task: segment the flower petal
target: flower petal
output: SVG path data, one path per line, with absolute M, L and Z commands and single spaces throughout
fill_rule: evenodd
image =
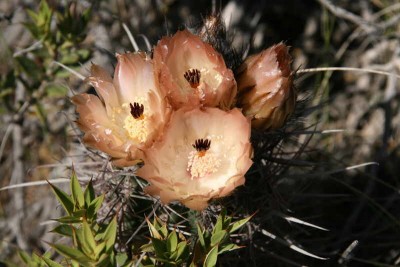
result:
M 224 109 L 229 109 L 232 105 L 237 92 L 236 83 L 232 71 L 226 68 L 225 62 L 220 54 L 210 45 L 203 42 L 198 36 L 191 34 L 188 30 L 177 32 L 173 37 L 164 37 L 157 45 L 154 50 L 154 58 L 155 70 L 157 82 L 162 90 L 166 93 L 174 109 L 178 109 L 185 106 L 197 106 L 202 105 L 212 107 L 218 106 Z M 185 72 L 197 70 L 199 74 L 199 84 L 193 86 L 185 76 Z
M 244 182 L 244 176 L 251 165 L 250 123 L 249 119 L 245 118 L 240 110 L 236 109 L 226 112 L 217 108 L 187 109 L 182 108 L 174 112 L 162 140 L 155 143 L 153 147 L 145 151 L 146 163 L 144 167 L 138 170 L 138 175 L 148 181 L 151 185 L 149 193 L 159 195 L 164 204 L 175 199 L 189 207 L 195 209 L 202 209 L 206 207 L 209 200 L 227 195 Z M 195 142 L 201 140 L 210 140 L 210 146 L 201 154 L 193 147 Z

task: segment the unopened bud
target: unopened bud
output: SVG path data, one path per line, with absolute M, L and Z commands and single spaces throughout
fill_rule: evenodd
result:
M 252 127 L 256 129 L 269 130 L 277 129 L 283 126 L 289 116 L 293 113 L 296 101 L 296 96 L 295 89 L 293 85 L 293 78 L 290 65 L 291 61 L 287 46 L 282 43 L 280 43 L 247 58 L 239 68 L 237 77 L 238 91 L 238 106 L 241 107 L 244 114 L 252 119 Z

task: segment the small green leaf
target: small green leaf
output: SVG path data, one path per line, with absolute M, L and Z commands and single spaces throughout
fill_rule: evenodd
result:
M 53 84 L 48 84 L 45 88 L 45 89 L 47 96 L 52 97 L 64 97 L 67 95 L 68 89 L 66 86 L 60 84 L 56 84 L 52 83 Z
M 91 255 L 95 256 L 96 243 L 93 234 L 89 225 L 86 221 L 87 220 L 83 220 L 82 224 L 82 228 L 84 240 L 85 244 L 86 243 Z
M 154 225 L 150 223 L 150 221 L 146 218 L 151 236 L 157 239 L 163 239 L 163 238 L 158 231 Z M 157 222 L 155 221 L 154 222 L 154 223 L 157 227 Z
M 231 244 L 233 243 L 226 245 L 221 248 L 221 250 L 217 253 L 220 254 L 221 254 L 225 252 L 236 250 L 242 248 L 242 247 L 235 244 Z
M 225 237 L 227 237 L 227 232 L 225 230 L 221 230 L 221 231 L 214 233 L 211 237 L 211 246 L 213 247 L 217 245 L 221 242 L 222 242 Z
M 74 248 L 69 247 L 69 246 L 58 244 L 52 244 L 50 243 L 49 245 L 54 248 L 57 252 L 66 257 L 76 261 L 80 263 L 81 265 L 89 267 L 92 266 L 93 261 L 88 257 L 80 251 Z
M 23 262 L 27 264 L 31 261 L 31 257 L 25 252 L 21 250 L 19 251 L 18 252 L 18 253 Z
M 82 60 L 87 60 L 89 58 L 90 54 L 90 50 L 86 49 L 81 49 L 77 51 L 78 54 Z
M 84 238 L 83 228 L 79 228 L 74 231 L 77 243 L 77 249 L 82 252 L 89 258 L 92 260 L 95 260 L 94 254 L 91 250 L 88 243 L 86 241 L 85 236 Z
M 140 247 L 140 250 L 143 252 L 154 252 L 154 248 L 152 244 L 150 243 L 146 244 L 145 244 Z
M 63 267 L 62 265 L 46 257 L 42 257 L 42 260 L 50 267 Z
M 52 230 L 51 231 L 51 232 L 59 234 L 64 236 L 71 237 L 72 237 L 73 232 L 72 230 L 72 226 L 70 225 L 62 224 L 60 225 L 59 225 Z
M 79 60 L 79 55 L 76 53 L 71 53 L 63 55 L 61 59 L 60 60 L 61 63 L 65 65 L 72 65 L 78 62 Z
M 205 249 L 206 247 L 206 245 L 203 233 L 204 233 L 199 224 L 197 224 L 197 229 L 199 242 L 202 248 Z
M 116 260 L 118 265 L 121 266 L 122 266 L 128 262 L 128 255 L 125 253 L 118 253 L 116 256 Z
M 98 259 L 103 251 L 106 245 L 106 242 L 102 242 L 100 243 L 96 246 L 94 250 L 95 254 L 95 258 Z
M 64 216 L 66 217 L 62 217 L 57 219 L 52 219 L 54 220 L 61 223 L 65 224 L 78 223 L 79 223 L 83 220 L 79 217 L 71 216 Z
M 180 259 L 185 260 L 186 260 L 189 255 L 189 248 L 186 241 L 182 241 L 177 245 L 177 249 L 176 249 L 173 257 L 172 258 L 176 260 Z
M 114 264 L 112 264 L 111 255 L 106 254 L 102 254 L 98 261 L 97 262 L 95 266 L 98 267 L 105 267 L 114 266 Z
M 89 205 L 87 211 L 87 218 L 91 220 L 94 220 L 96 216 L 96 212 L 98 211 L 101 206 L 104 200 L 105 196 L 106 195 L 101 195 L 93 200 Z
M 222 213 L 218 216 L 217 221 L 214 227 L 213 232 L 213 233 L 218 232 L 222 230 L 223 230 L 223 222 L 224 218 Z
M 33 21 L 37 21 L 38 17 L 38 16 L 37 12 L 34 11 L 30 9 L 26 9 L 27 14 L 30 16 Z
M 95 198 L 95 191 L 94 191 L 92 179 L 91 179 L 86 186 L 85 190 L 84 191 L 85 204 L 85 208 L 89 208 L 88 207 Z
M 115 216 L 111 222 L 110 222 L 105 231 L 103 237 L 106 242 L 106 250 L 107 252 L 112 250 L 113 249 L 116 238 L 117 230 L 117 219 Z
M 206 256 L 204 263 L 204 267 L 212 267 L 216 266 L 218 255 L 218 246 L 216 246 L 212 248 Z
M 253 215 L 250 216 L 241 220 L 235 222 L 231 224 L 229 228 L 230 228 L 229 233 L 232 233 L 236 231 L 249 221 L 253 216 Z
M 74 209 L 74 205 L 72 199 L 66 193 L 55 186 L 53 185 L 48 181 L 52 189 L 58 200 L 63 207 L 65 211 L 66 211 L 68 215 L 71 215 Z
M 84 196 L 83 192 L 76 175 L 75 171 L 73 170 L 72 172 L 70 185 L 71 189 L 72 197 L 76 205 L 77 203 L 79 208 L 84 208 Z
M 171 253 L 175 251 L 177 247 L 178 243 L 178 239 L 175 230 L 169 234 L 167 239 L 166 241 L 167 251 Z
M 160 258 L 164 258 L 164 254 L 166 251 L 166 245 L 164 241 L 155 238 L 151 238 L 152 244 L 154 248 L 155 254 Z
M 21 56 L 15 58 L 19 68 L 17 69 L 21 72 L 25 72 L 31 78 L 36 81 L 42 79 L 43 72 L 43 68 L 36 63 L 36 62 L 29 58 L 25 56 Z
M 159 232 L 162 236 L 162 239 L 166 239 L 168 235 L 168 230 L 166 224 L 164 224 L 159 228 Z
M 45 263 L 42 258 L 37 255 L 38 254 L 33 253 L 32 256 L 32 258 L 30 264 L 35 263 L 32 265 L 40 267 L 44 267 L 45 265 Z
M 84 209 L 79 209 L 81 210 L 75 210 L 72 214 L 72 216 L 78 218 L 82 219 L 87 216 L 86 215 L 87 211 Z

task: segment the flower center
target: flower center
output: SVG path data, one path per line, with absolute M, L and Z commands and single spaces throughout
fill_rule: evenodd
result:
M 188 157 L 188 162 L 187 171 L 189 171 L 191 175 L 191 179 L 200 178 L 217 171 L 221 164 L 221 160 L 217 158 L 215 154 L 209 151 L 210 145 L 211 145 L 211 141 L 207 139 L 197 139 L 192 146 L 197 150 L 195 151 L 191 151 Z
M 127 132 L 130 138 L 135 140 L 137 142 L 142 143 L 146 142 L 147 138 L 149 134 L 148 127 L 148 121 L 144 115 L 144 105 L 134 102 L 133 104 L 129 103 L 130 112 L 131 116 L 126 116 L 124 120 L 123 127 Z M 128 108 L 128 104 L 123 104 L 123 108 Z
M 143 104 L 140 104 L 136 102 L 134 102 L 133 106 L 130 102 L 130 112 L 132 116 L 136 119 L 138 119 L 142 120 L 144 118 L 143 114 L 144 112 L 144 108 Z
M 189 69 L 184 73 L 184 77 L 189 83 L 192 88 L 196 88 L 198 87 L 200 83 L 200 79 L 201 75 L 200 70 L 196 69 Z
M 201 157 L 205 155 L 206 151 L 210 148 L 211 142 L 211 140 L 205 139 L 197 139 L 193 145 L 192 143 L 193 148 L 195 148 L 198 152 L 198 156 Z

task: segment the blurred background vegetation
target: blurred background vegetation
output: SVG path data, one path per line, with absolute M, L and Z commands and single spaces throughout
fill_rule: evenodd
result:
M 257 214 L 261 222 L 259 231 L 242 239 L 245 247 L 238 252 L 224 255 L 219 261 L 222 266 L 400 266 L 400 260 L 400 82 L 397 77 L 351 70 L 343 72 L 300 73 L 295 77 L 300 99 L 308 99 L 300 120 L 306 125 L 306 129 L 297 133 L 295 138 L 306 145 L 301 156 L 292 161 L 288 169 L 277 178 L 271 188 L 267 212 Z M 48 6 L 32 0 L 0 1 L 0 163 L 0 187 L 22 183 L 69 177 L 71 164 L 74 163 L 79 177 L 88 179 L 99 175 L 103 162 L 81 144 L 73 120 L 74 109 L 68 98 L 74 94 L 90 90 L 77 75 L 65 70 L 60 64 L 87 77 L 91 62 L 104 66 L 111 74 L 115 65 L 114 53 L 133 50 L 122 24 L 127 24 L 141 49 L 146 50 L 146 39 L 153 45 L 164 35 L 194 25 L 211 12 L 212 1 L 157 0 L 77 1 L 48 1 Z M 282 41 L 291 47 L 294 70 L 321 67 L 350 67 L 368 70 L 376 70 L 398 75 L 400 71 L 400 3 L 395 0 L 342 0 L 214 1 L 227 25 L 234 47 L 252 54 Z M 0 191 L 0 259 L 18 263 L 17 250 L 44 252 L 47 248 L 43 240 L 52 241 L 55 237 L 47 232 L 53 227 L 48 221 L 60 215 L 61 211 L 48 186 L 33 186 Z M 324 231 L 294 223 L 288 217 L 297 218 L 330 230 Z M 354 170 L 345 168 L 367 162 L 379 163 Z M 293 248 L 300 248 L 327 260 L 317 259 Z M 253 207 L 254 212 L 262 207 Z

